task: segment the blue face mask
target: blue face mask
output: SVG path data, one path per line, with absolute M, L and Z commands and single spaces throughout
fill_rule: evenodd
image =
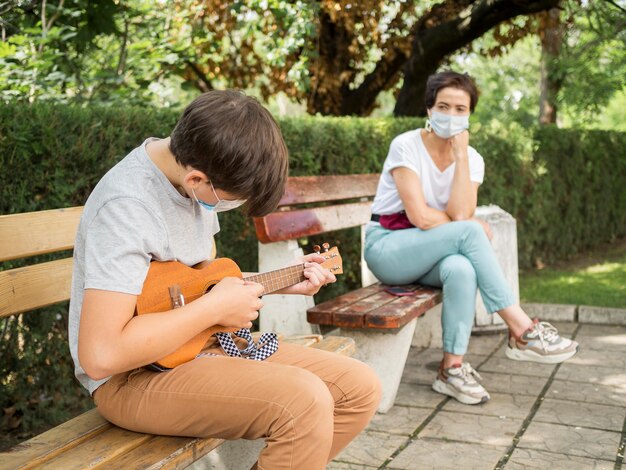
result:
M 431 111 L 431 115 L 426 124 L 426 129 L 434 131 L 436 135 L 444 139 L 447 139 L 460 133 L 469 128 L 469 115 L 465 116 L 453 116 L 435 111 Z
M 213 205 L 209 204 L 206 202 L 198 199 L 193 188 L 192 189 L 192 193 L 196 202 L 208 211 L 219 212 L 229 211 L 238 207 L 245 203 L 245 200 L 224 200 L 220 199 L 215 190 L 211 182 L 209 181 L 213 192 L 217 200 L 217 203 Z

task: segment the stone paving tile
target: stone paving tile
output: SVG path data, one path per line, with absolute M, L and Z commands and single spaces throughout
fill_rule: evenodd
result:
M 372 419 L 366 430 L 384 432 L 406 436 L 412 434 L 427 417 L 431 414 L 433 410 L 426 408 L 404 407 L 395 405 L 385 414 L 381 414 L 377 413 Z
M 621 388 L 626 386 L 626 368 L 622 367 L 604 367 L 598 366 L 590 367 L 586 365 L 572 364 L 568 362 L 562 364 L 555 376 L 556 379 L 569 381 L 591 383 Z
M 626 351 L 612 351 L 608 352 L 604 350 L 595 350 L 586 348 L 584 344 L 581 344 L 581 350 L 574 356 L 567 361 L 567 364 L 572 364 L 596 367 L 598 366 L 616 368 L 626 369 Z
M 525 419 L 536 400 L 536 397 L 521 395 L 504 394 L 495 392 L 497 393 L 490 393 L 491 398 L 488 403 L 477 405 L 465 405 L 453 399 L 444 405 L 442 409 L 444 411 L 493 416 L 500 417 Z
M 604 325 L 582 324 L 579 330 L 578 335 L 589 336 L 604 336 L 608 335 L 615 336 L 626 336 L 626 326 Z
M 604 431 L 580 427 L 575 427 L 544 423 L 533 421 L 520 440 L 517 447 L 521 448 L 541 450 L 568 455 L 572 455 L 599 459 L 614 460 L 621 436 L 620 432 Z
M 414 406 L 433 409 L 446 399 L 446 397 L 433 391 L 430 384 L 428 385 L 411 384 L 401 382 L 398 391 L 395 402 L 395 405 L 406 406 Z
M 558 400 L 548 398 L 543 401 L 532 421 L 595 428 L 605 430 L 620 432 L 622 431 L 626 414 L 626 408 L 587 403 Z
M 547 392 L 545 397 L 589 403 L 599 403 L 607 405 L 620 406 L 626 406 L 626 385 L 619 387 L 595 384 L 565 381 L 559 380 L 554 380 Z
M 529 376 L 514 374 L 504 374 L 488 372 L 480 372 L 482 378 L 481 383 L 490 393 L 495 392 L 507 393 L 517 395 L 523 395 L 538 396 L 547 381 L 547 378 Z
M 403 436 L 366 430 L 358 436 L 338 455 L 333 463 L 346 463 L 364 465 L 368 465 L 378 467 L 384 463 L 406 440 L 407 438 Z
M 448 412 L 440 411 L 418 436 L 422 438 L 434 438 L 480 444 L 492 446 L 509 446 L 512 440 L 524 420 L 513 418 L 504 418 L 455 412 Z
M 576 339 L 581 346 L 581 350 L 594 350 L 612 352 L 619 352 L 623 353 L 626 352 L 626 335 L 600 335 L 594 336 L 582 335 L 578 335 Z
M 408 470 L 423 469 L 450 470 L 487 468 L 492 469 L 508 448 L 446 441 L 437 439 L 417 439 L 407 446 L 386 468 Z
M 481 366 L 479 370 L 480 374 L 484 371 L 502 373 L 510 373 L 512 372 L 516 374 L 541 377 L 549 377 L 555 369 L 555 365 L 545 364 L 541 364 L 530 362 L 515 361 L 501 356 L 494 356 Z
M 499 347 L 501 342 L 505 340 L 506 335 L 502 333 L 486 335 L 473 335 L 470 339 L 468 347 L 468 354 L 485 355 L 491 354 L 495 349 Z
M 534 469 L 541 470 L 548 468 L 551 470 L 614 470 L 614 462 L 612 461 L 593 459 L 528 449 L 524 449 L 516 448 L 504 468 L 507 470 L 530 470 Z
M 326 466 L 326 470 L 368 470 L 377 469 L 378 467 L 369 466 L 358 464 L 345 463 L 337 462 L 333 461 Z
M 418 355 L 408 358 L 403 372 L 402 381 L 408 383 L 431 385 L 436 378 L 438 368 L 442 358 L 443 354 L 441 349 L 431 349 L 422 352 Z M 485 360 L 487 356 L 477 355 L 471 355 L 467 354 L 464 359 L 474 365 L 478 365 Z
M 564 335 L 570 337 L 578 327 L 578 323 L 570 322 L 562 322 L 554 321 L 550 323 L 559 330 L 559 334 Z

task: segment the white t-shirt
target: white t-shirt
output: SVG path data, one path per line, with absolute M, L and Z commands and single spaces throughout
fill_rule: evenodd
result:
M 427 151 L 421 136 L 421 129 L 415 129 L 399 135 L 391 143 L 388 155 L 385 161 L 372 207 L 372 213 L 382 215 L 396 213 L 404 210 L 404 206 L 401 200 L 394 180 L 391 174 L 392 170 L 399 167 L 409 168 L 419 176 L 426 202 L 429 207 L 445 211 L 449 200 L 455 168 L 455 162 L 442 172 L 437 167 Z M 471 182 L 483 183 L 484 174 L 484 161 L 480 154 L 469 145 L 468 150 L 470 177 Z

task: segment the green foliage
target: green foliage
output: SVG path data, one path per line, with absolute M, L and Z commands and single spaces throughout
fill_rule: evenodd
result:
M 626 179 L 626 160 L 622 157 L 626 142 L 626 134 L 616 132 L 539 129 L 493 121 L 487 124 L 473 124 L 471 142 L 486 159 L 486 178 L 480 192 L 480 204 L 495 203 L 517 218 L 520 266 L 526 266 L 568 257 L 595 244 L 626 235 L 626 194 L 623 183 Z M 57 208 L 83 204 L 96 183 L 108 169 L 149 136 L 166 137 L 179 117 L 176 111 L 133 107 L 71 107 L 40 103 L 32 105 L 14 104 L 0 105 L 0 215 Z M 66 315 L 64 305 L 1 320 L 0 407 L 10 410 L 0 427 L 6 433 L 12 426 L 23 438 L 38 429 L 44 418 L 50 423 L 65 419 L 68 413 L 81 411 L 89 403 L 74 379 L 66 344 Z M 422 124 L 423 120 L 301 117 L 279 121 L 290 152 L 291 175 L 346 174 L 380 172 L 390 141 L 398 134 Z M 256 239 L 253 224 L 236 211 L 220 215 L 222 235 L 217 237 L 219 255 L 236 259 L 243 271 L 257 270 Z M 322 300 L 360 285 L 360 242 L 357 228 L 300 241 L 307 251 L 314 244 L 326 241 L 341 248 L 345 264 L 345 274 L 336 285 L 323 290 L 317 301 Z
M 526 270 L 520 274 L 520 296 L 523 302 L 581 305 L 615 308 L 626 308 L 626 242 L 618 243 L 609 246 L 608 252 L 600 253 L 592 253 L 571 263 L 562 263 L 556 267 L 550 267 L 540 270 Z

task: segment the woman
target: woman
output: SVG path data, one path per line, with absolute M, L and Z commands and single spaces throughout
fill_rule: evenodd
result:
M 489 393 L 475 380 L 480 378 L 469 363 L 463 362 L 474 321 L 476 290 L 480 289 L 486 310 L 499 313 L 509 328 L 509 342 L 505 353 L 510 359 L 546 363 L 559 363 L 574 355 L 579 347 L 576 342 L 559 336 L 557 331 L 551 324 L 531 320 L 516 302 L 512 292 L 506 281 L 490 244 L 491 232 L 488 224 L 473 217 L 477 203 L 477 193 L 484 176 L 484 160 L 469 144 L 469 114 L 474 111 L 478 97 L 476 86 L 469 76 L 449 71 L 432 75 L 427 82 L 425 100 L 428 116 L 426 128 L 413 130 L 397 136 L 391 144 L 372 207 L 372 220 L 366 231 L 365 257 L 370 269 L 385 284 L 406 284 L 414 282 L 443 287 L 443 357 L 433 389 L 437 392 L 451 396 L 465 404 L 477 404 L 489 401 Z

